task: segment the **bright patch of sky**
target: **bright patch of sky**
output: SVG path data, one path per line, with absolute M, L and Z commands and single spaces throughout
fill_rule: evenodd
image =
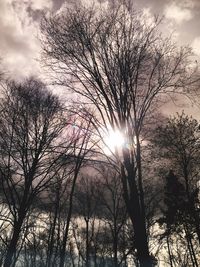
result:
M 174 2 L 171 3 L 167 5 L 166 6 L 164 10 L 164 15 L 165 15 L 167 19 L 171 19 L 175 21 L 176 23 L 180 24 L 184 22 L 184 21 L 188 21 L 192 19 L 193 15 L 192 11 L 190 6 L 182 4 L 181 5 Z

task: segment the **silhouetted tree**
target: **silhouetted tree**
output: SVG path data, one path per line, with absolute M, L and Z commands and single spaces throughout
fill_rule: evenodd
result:
M 123 197 L 123 192 L 121 183 L 119 175 L 112 167 L 108 168 L 108 167 L 105 168 L 101 167 L 101 183 L 99 187 L 100 193 L 101 198 L 102 212 L 99 216 L 107 223 L 111 238 L 112 248 L 113 267 L 117 267 L 122 260 L 123 262 L 123 257 L 120 253 L 120 246 L 123 242 L 123 228 L 125 226 L 127 219 L 127 213 Z M 127 241 L 126 248 L 128 249 L 128 239 Z
M 63 118 L 64 110 L 57 97 L 50 93 L 46 88 L 44 84 L 39 81 L 33 79 L 29 79 L 22 83 L 8 82 L 0 104 L 0 169 L 1 185 L 3 189 L 3 195 L 5 202 L 8 206 L 12 222 L 10 232 L 10 237 L 4 262 L 4 266 L 11 266 L 16 260 L 18 242 L 24 225 L 25 219 L 37 195 L 41 193 L 47 186 L 56 172 L 62 165 L 62 160 L 63 156 L 68 151 L 72 141 L 68 139 L 63 141 L 62 136 L 63 132 L 67 125 L 67 121 Z
M 82 175 L 79 180 L 77 186 L 75 194 L 75 207 L 74 214 L 79 216 L 79 219 L 83 219 L 83 225 L 81 226 L 82 236 L 82 243 L 81 247 L 82 251 L 81 253 L 82 257 L 85 262 L 85 266 L 88 267 L 92 266 L 93 256 L 93 244 L 92 246 L 93 241 L 93 237 L 95 234 L 95 229 L 96 219 L 98 219 L 99 208 L 100 200 L 100 196 L 98 192 L 98 180 L 93 177 L 89 175 Z
M 185 193 L 185 198 L 182 200 L 185 211 L 185 216 L 190 218 L 190 224 L 192 228 L 196 233 L 200 243 L 200 219 L 199 200 L 198 196 L 199 188 L 199 176 L 200 140 L 200 134 L 198 121 L 182 113 L 177 115 L 176 117 L 171 117 L 165 125 L 158 127 L 155 138 L 155 142 L 158 147 L 160 151 L 159 156 L 163 157 L 169 164 L 178 174 L 180 176 L 181 182 L 184 187 Z
M 164 202 L 166 206 L 166 210 L 164 212 L 164 217 L 161 221 L 166 223 L 167 227 L 167 230 L 170 234 L 170 231 L 177 231 L 172 229 L 174 228 L 172 227 L 178 228 L 180 224 L 182 224 L 184 216 L 184 210 L 186 203 L 186 196 L 185 191 L 183 185 L 179 182 L 178 178 L 174 175 L 173 171 L 171 170 L 166 178 L 166 182 L 164 196 Z
M 166 229 L 164 235 L 166 239 L 168 250 L 169 257 L 171 266 L 173 267 L 173 261 L 174 263 L 173 255 L 171 251 L 170 238 L 173 234 L 179 234 L 184 231 L 186 239 L 188 246 L 188 248 L 193 266 L 198 266 L 197 260 L 192 242 L 192 236 L 190 227 L 190 220 L 188 217 L 189 214 L 188 209 L 187 199 L 185 189 L 183 185 L 174 174 L 171 170 L 166 178 L 165 194 L 164 195 L 165 210 L 163 212 L 163 217 L 159 219 L 159 222 L 166 225 Z
M 69 229 L 71 219 L 73 210 L 74 196 L 75 188 L 81 167 L 83 167 L 89 161 L 93 154 L 93 148 L 94 144 L 90 140 L 92 132 L 91 121 L 91 115 L 87 113 L 89 112 L 86 110 L 82 110 L 82 108 L 80 112 L 76 111 L 76 117 L 77 117 L 79 121 L 78 123 L 74 125 L 76 130 L 74 131 L 81 135 L 79 136 L 81 137 L 78 143 L 74 143 L 73 146 L 73 153 L 72 158 L 74 162 L 73 172 L 72 174 L 71 181 L 71 185 L 69 194 L 68 207 L 65 226 L 64 227 L 62 243 L 60 254 L 60 262 L 59 266 L 62 267 L 64 266 L 65 260 L 66 248 Z
M 141 150 L 141 133 L 145 120 L 148 116 L 151 107 L 155 105 L 161 92 L 186 92 L 181 89 L 189 87 L 196 79 L 194 69 L 187 67 L 190 62 L 191 49 L 185 48 L 177 49 L 169 38 L 162 38 L 158 30 L 160 20 L 157 18 L 151 22 L 147 21 L 142 14 L 121 5 L 107 11 L 90 8 L 79 7 L 74 9 L 67 10 L 43 20 L 41 27 L 43 35 L 43 50 L 47 65 L 56 72 L 57 82 L 68 87 L 82 97 L 82 104 L 86 103 L 95 106 L 97 119 L 95 123 L 97 128 L 101 127 L 108 130 L 110 126 L 114 131 L 118 130 L 124 135 L 125 143 L 115 154 L 118 159 L 118 164 L 121 175 L 121 180 L 123 187 L 124 197 L 128 213 L 133 225 L 138 259 L 141 267 L 152 266 L 152 259 L 149 254 L 144 198 Z

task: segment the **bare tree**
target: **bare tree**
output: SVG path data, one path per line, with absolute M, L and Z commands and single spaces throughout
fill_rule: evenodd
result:
M 54 266 L 58 264 L 60 255 L 59 250 L 61 246 L 61 240 L 63 220 L 65 220 L 66 209 L 68 201 L 70 194 L 70 189 L 72 180 L 72 176 L 73 172 L 72 169 L 74 166 L 74 164 L 66 164 L 56 175 L 54 178 L 54 183 L 48 189 L 48 199 L 50 199 L 49 203 L 44 203 L 44 207 L 47 207 L 48 213 L 48 221 L 49 221 L 47 229 L 47 245 L 46 250 L 47 248 L 46 266 Z M 70 172 L 69 170 L 70 167 Z
M 198 266 L 198 257 L 199 251 L 195 248 L 199 246 L 199 223 L 200 221 L 199 214 L 199 143 L 200 145 L 199 125 L 198 121 L 193 118 L 186 115 L 182 111 L 182 114 L 178 114 L 175 116 L 169 118 L 166 123 L 157 128 L 154 138 L 154 147 L 158 150 L 157 155 L 161 164 L 164 165 L 163 170 L 164 172 L 167 168 L 173 169 L 177 175 L 172 175 L 171 180 L 170 179 L 170 174 L 166 179 L 164 192 L 165 192 L 164 200 L 165 204 L 162 210 L 163 218 L 161 218 L 161 222 L 165 224 L 165 235 L 167 238 L 167 245 L 169 246 L 170 235 L 179 235 L 181 230 L 185 235 L 183 239 L 188 249 L 190 258 L 193 266 Z M 173 192 L 177 188 L 181 192 Z
M 183 217 L 190 217 L 190 232 L 192 227 L 197 236 L 199 242 L 200 244 L 200 229 L 199 206 L 198 192 L 199 190 L 199 176 L 200 172 L 199 167 L 199 159 L 200 137 L 199 124 L 197 120 L 184 114 L 184 112 L 173 117 L 169 118 L 165 125 L 158 127 L 155 133 L 154 142 L 157 146 L 159 150 L 159 157 L 165 161 L 165 166 L 167 162 L 169 167 L 169 168 L 173 169 L 180 176 L 182 185 L 184 186 L 185 200 L 184 198 L 185 204 L 182 210 L 188 214 Z M 183 218 L 182 222 L 185 220 Z M 182 202 L 183 205 L 183 199 Z
M 195 70 L 191 68 L 190 61 L 191 52 L 189 48 L 177 49 L 169 38 L 162 38 L 159 29 L 160 20 L 156 18 L 151 22 L 146 20 L 142 14 L 131 9 L 127 10 L 125 6 L 121 5 L 108 11 L 81 7 L 64 11 L 54 16 L 44 18 L 41 27 L 43 35 L 43 54 L 46 60 L 46 65 L 57 73 L 57 81 L 67 86 L 83 98 L 82 104 L 86 101 L 88 105 L 94 105 L 98 119 L 97 128 L 102 126 L 108 130 L 110 125 L 113 130 L 118 130 L 124 135 L 125 145 L 116 150 L 115 155 L 118 159 L 125 201 L 128 213 L 133 225 L 138 259 L 141 267 L 152 266 L 153 262 L 149 252 L 144 201 L 142 166 L 141 149 L 141 138 L 144 121 L 148 119 L 150 108 L 156 105 L 161 93 L 171 93 L 184 92 L 196 81 Z
M 15 82 L 8 82 L 4 95 L 0 105 L 1 109 L 0 128 L 0 166 L 1 184 L 3 191 L 3 195 L 5 202 L 8 206 L 11 216 L 12 221 L 10 235 L 11 233 L 4 262 L 4 266 L 10 266 L 15 263 L 17 256 L 17 248 L 26 217 L 37 195 L 41 193 L 47 186 L 56 172 L 62 165 L 62 159 L 69 150 L 73 142 L 70 138 L 63 141 L 63 135 L 67 125 L 67 120 L 63 118 L 64 110 L 57 97 L 51 94 L 46 88 L 44 84 L 33 79 L 29 79 L 23 83 L 19 84 Z
M 98 214 L 99 209 L 98 208 L 100 201 L 100 196 L 98 193 L 98 182 L 95 176 L 94 177 L 87 175 L 82 175 L 79 180 L 77 185 L 77 189 L 75 193 L 75 204 L 76 208 L 75 211 L 75 215 L 78 215 L 83 221 L 82 231 L 83 233 L 83 243 L 85 240 L 85 246 L 82 244 L 81 246 L 84 251 L 82 251 L 83 258 L 85 262 L 86 267 L 90 267 L 92 264 L 92 249 L 93 237 L 95 233 L 94 229 L 95 227 L 96 221 Z
M 99 187 L 101 198 L 102 212 L 100 216 L 107 224 L 111 234 L 112 243 L 113 265 L 115 267 L 119 266 L 119 263 L 123 261 L 123 256 L 120 255 L 119 250 L 122 232 L 122 228 L 124 227 L 127 220 L 127 213 L 125 205 L 123 198 L 122 187 L 120 180 L 119 175 L 113 168 L 105 168 L 101 167 L 101 176 L 100 181 L 101 179 L 100 189 Z

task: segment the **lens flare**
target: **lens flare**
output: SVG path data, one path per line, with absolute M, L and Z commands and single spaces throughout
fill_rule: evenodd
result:
M 120 131 L 116 130 L 110 129 L 107 134 L 104 138 L 105 149 L 104 150 L 105 154 L 109 155 L 110 154 L 114 153 L 116 149 L 120 148 L 124 145 L 125 141 L 123 135 Z

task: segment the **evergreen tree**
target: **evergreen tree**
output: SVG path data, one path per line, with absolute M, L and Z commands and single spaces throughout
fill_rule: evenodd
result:
M 180 230 L 180 225 L 183 223 L 186 211 L 185 208 L 187 206 L 186 203 L 185 191 L 184 187 L 172 170 L 170 170 L 169 173 L 166 178 L 165 185 L 164 200 L 165 208 L 163 212 L 163 217 L 158 221 L 162 224 L 166 223 L 166 229 L 167 234 L 169 234 L 175 231 Z

